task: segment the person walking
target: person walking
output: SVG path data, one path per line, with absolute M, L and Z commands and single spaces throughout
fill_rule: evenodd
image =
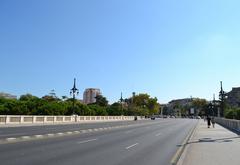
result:
M 209 129 L 211 125 L 211 120 L 210 116 L 207 116 L 207 123 Z
M 215 120 L 213 116 L 211 120 L 211 122 L 214 129 L 215 127 Z

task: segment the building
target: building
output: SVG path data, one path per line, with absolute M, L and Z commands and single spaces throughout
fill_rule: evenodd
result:
M 86 104 L 94 103 L 96 102 L 96 98 L 94 98 L 98 95 L 101 95 L 100 89 L 94 88 L 89 88 L 85 89 L 85 90 L 83 94 L 83 103 Z
M 229 92 L 227 94 L 226 102 L 229 106 L 234 107 L 240 107 L 240 87 L 234 87 L 236 88 L 231 88 L 233 89 Z
M 187 109 L 186 114 L 192 114 L 190 115 L 196 114 L 196 112 L 192 112 L 191 113 L 190 108 L 192 104 L 193 98 L 186 98 L 182 99 L 178 99 L 170 101 L 167 105 L 168 113 L 172 115 L 181 116 L 181 110 L 182 108 Z
M 6 93 L 2 92 L 0 92 L 0 97 L 2 97 L 8 99 L 17 99 L 17 96 Z

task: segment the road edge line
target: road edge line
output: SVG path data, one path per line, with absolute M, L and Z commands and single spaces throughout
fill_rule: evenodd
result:
M 183 152 L 184 152 L 187 145 L 186 145 L 187 143 L 192 137 L 195 133 L 197 126 L 198 128 L 199 122 L 199 120 L 196 125 L 191 129 L 186 137 L 179 148 L 178 149 L 176 153 L 174 155 L 171 160 L 171 165 L 180 165 L 179 162 L 180 159 L 184 159 L 181 157 L 183 156 Z

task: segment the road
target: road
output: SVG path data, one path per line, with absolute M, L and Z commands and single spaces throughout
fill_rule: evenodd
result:
M 72 131 L 76 131 L 89 129 L 94 128 L 110 127 L 114 126 L 125 125 L 140 123 L 146 123 L 150 121 L 138 120 L 140 121 L 122 121 L 112 122 L 96 123 L 92 123 L 76 124 L 56 125 L 44 125 L 34 126 L 14 127 L 0 127 L 0 139 L 11 137 L 28 136 L 42 134 L 54 133 Z
M 197 120 L 185 119 L 159 119 L 154 121 L 140 121 L 132 125 L 132 122 L 125 123 L 124 127 L 99 131 L 53 138 L 48 138 L 36 140 L 5 144 L 0 144 L 0 163 L 6 165 L 56 165 L 106 165 L 169 165 L 172 158 L 177 151 L 178 147 L 186 137 L 191 129 L 197 124 Z M 80 129 L 100 127 L 105 127 L 105 124 L 112 124 L 116 126 L 116 124 L 124 124 L 121 122 L 117 123 L 105 123 L 87 124 Z M 59 129 L 58 131 L 67 131 L 77 125 L 68 125 L 66 126 L 43 126 L 45 127 Z M 20 130 L 23 129 L 28 136 L 27 132 L 41 134 L 44 129 L 41 127 L 35 127 L 41 132 L 31 132 L 31 127 L 21 127 Z M 14 130 L 7 132 L 10 134 L 14 134 Z M 4 131 L 1 128 L 0 131 Z

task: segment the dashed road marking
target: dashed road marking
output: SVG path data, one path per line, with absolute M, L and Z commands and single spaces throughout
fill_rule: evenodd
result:
M 6 138 L 7 141 L 13 141 L 17 139 L 18 138 Z
M 20 138 L 25 139 L 30 139 L 32 137 L 28 136 L 23 136 Z
M 140 143 L 136 143 L 127 147 L 124 148 L 128 150 L 129 150 L 129 149 L 134 147 L 138 145 Z
M 140 126 L 145 124 L 143 123 L 138 123 L 134 124 L 124 125 L 115 126 L 111 126 L 100 128 L 96 128 L 83 130 L 75 131 L 70 131 L 62 133 L 63 132 L 56 133 L 52 133 L 40 135 L 21 136 L 14 138 L 16 137 L 12 137 L 1 139 L 0 140 L 0 144 L 14 143 L 17 142 L 27 141 L 40 139 L 49 138 L 64 136 L 72 135 L 73 134 L 88 133 L 98 131 L 110 130 L 120 128 L 130 127 L 135 126 Z M 130 148 L 135 146 L 131 146 L 129 147 L 125 147 L 129 149 Z M 147 125 L 150 123 L 144 123 Z M 23 134 L 22 132 L 21 134 Z M 6 136 L 5 134 L 4 136 Z M 137 143 L 136 145 L 138 145 Z
M 42 135 L 34 135 L 35 138 L 42 138 L 44 136 Z
M 71 135 L 69 134 L 73 134 L 73 132 L 66 132 L 66 134 Z
M 87 143 L 90 142 L 98 140 L 99 139 L 90 139 L 88 140 L 76 142 L 79 144 Z
M 53 134 L 47 134 L 47 136 L 51 137 L 55 135 Z

